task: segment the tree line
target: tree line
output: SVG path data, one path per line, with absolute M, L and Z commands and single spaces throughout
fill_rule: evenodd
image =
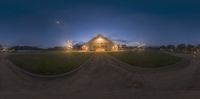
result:
M 4 49 L 3 48 L 1 44 L 0 45 L 0 50 Z
M 162 50 L 165 50 L 177 52 L 182 52 L 186 53 L 195 52 L 200 52 L 200 43 L 199 45 L 195 45 L 187 44 L 189 45 L 184 44 L 180 44 L 176 46 L 174 45 L 164 45 L 160 46 L 161 51 Z

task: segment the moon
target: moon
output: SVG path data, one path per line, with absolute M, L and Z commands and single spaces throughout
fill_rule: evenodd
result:
M 61 24 L 61 21 L 57 20 L 56 21 L 55 23 L 57 24 Z

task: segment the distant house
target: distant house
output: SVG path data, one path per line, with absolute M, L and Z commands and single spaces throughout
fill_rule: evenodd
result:
M 93 38 L 88 42 L 82 46 L 82 49 L 88 51 L 114 51 L 118 50 L 118 46 L 115 44 L 109 39 L 108 38 L 101 35 L 97 35 L 97 36 Z

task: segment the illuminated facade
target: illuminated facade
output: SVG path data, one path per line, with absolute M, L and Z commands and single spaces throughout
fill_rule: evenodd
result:
M 118 46 L 112 42 L 112 41 L 105 37 L 101 35 L 98 35 L 92 39 L 84 45 L 82 47 L 83 50 L 90 51 L 117 51 L 118 50 Z

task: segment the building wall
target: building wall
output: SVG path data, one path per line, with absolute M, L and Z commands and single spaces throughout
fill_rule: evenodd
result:
M 97 49 L 100 50 L 98 49 L 102 50 L 109 51 L 113 50 L 113 47 L 115 47 L 115 45 L 112 41 L 105 37 L 101 35 L 99 35 L 97 36 L 84 45 L 83 44 L 82 49 L 90 51 L 96 51 Z
M 105 40 L 105 42 L 103 43 L 98 43 L 94 41 L 96 40 L 93 41 L 88 43 L 88 45 L 87 45 L 89 50 L 92 51 L 96 51 L 96 49 L 100 47 L 100 48 L 104 48 L 106 52 L 107 51 L 111 51 L 113 44 L 112 42 Z

